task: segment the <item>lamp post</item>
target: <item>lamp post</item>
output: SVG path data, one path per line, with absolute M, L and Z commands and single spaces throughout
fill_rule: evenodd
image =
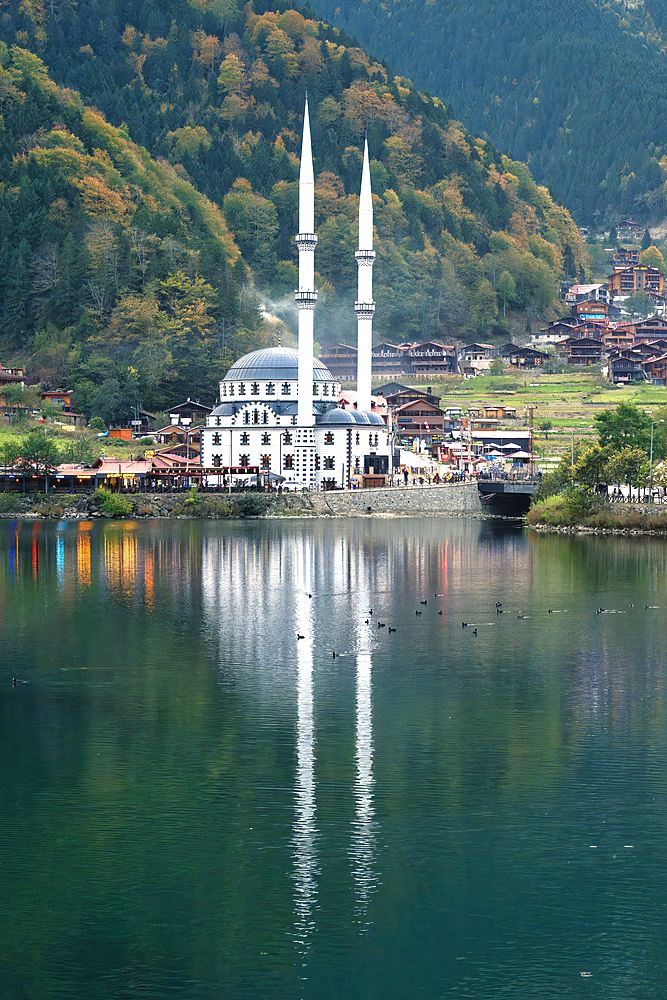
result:
M 652 471 L 653 449 L 653 439 L 654 427 L 656 424 L 665 423 L 664 419 L 660 419 L 652 422 L 651 423 L 650 457 L 649 472 L 649 502 L 651 502 L 652 494 Z

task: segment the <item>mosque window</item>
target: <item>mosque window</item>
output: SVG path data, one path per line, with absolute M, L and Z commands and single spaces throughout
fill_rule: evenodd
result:
M 318 395 L 318 385 L 317 383 L 313 383 L 313 394 L 314 396 Z
M 324 438 L 324 443 L 328 445 L 332 445 L 334 442 L 334 437 L 333 432 L 326 432 Z
M 217 426 L 221 426 L 221 419 L 218 415 L 218 417 L 216 417 L 216 424 Z
M 271 395 L 269 396 L 275 395 L 275 383 L 271 382 L 270 382 L 266 384 L 266 395 Z
M 378 445 L 378 434 L 376 433 L 374 437 L 374 446 L 377 447 Z
M 240 466 L 245 468 L 249 466 L 250 462 L 250 458 L 248 454 L 240 455 L 240 459 L 239 464 Z
M 324 383 L 322 393 L 325 397 L 329 395 L 328 386 L 329 385 L 325 384 Z
M 262 414 L 262 424 L 266 425 L 269 421 L 269 416 L 267 411 L 263 409 Z
M 259 395 L 259 383 L 255 382 L 254 382 L 252 383 L 251 384 L 251 393 L 254 395 Z
M 292 436 L 289 431 L 286 431 L 283 437 L 283 442 L 286 444 L 291 444 L 292 442 Z
M 297 414 L 293 415 L 291 419 L 291 423 L 292 425 L 296 425 L 297 423 Z
M 360 472 L 360 465 L 359 458 L 358 455 L 355 459 L 355 463 L 354 470 L 355 474 L 359 474 Z
M 372 446 L 373 444 L 373 434 L 371 433 L 369 433 L 369 446 Z
M 360 443 L 360 435 L 358 431 L 356 434 L 356 445 L 359 445 Z
M 222 396 L 226 397 L 227 393 L 227 387 L 224 383 L 222 386 Z
M 261 444 L 264 445 L 269 445 L 270 443 L 270 436 L 268 433 L 264 433 L 261 438 Z
M 221 456 L 217 455 L 215 455 L 214 457 L 213 455 L 212 463 L 213 467 L 218 468 L 222 467 L 221 466 Z
M 246 395 L 246 388 L 245 383 L 240 383 L 239 386 L 239 395 L 242 396 Z
M 290 395 L 291 391 L 290 383 L 286 382 L 282 384 L 282 394 L 285 395 Z
M 283 457 L 283 465 L 284 469 L 293 469 L 293 454 L 285 454 Z
M 324 458 L 324 468 L 330 470 L 334 469 L 334 456 L 328 456 Z
M 246 425 L 250 423 L 250 414 L 248 410 L 245 410 L 243 416 L 243 421 Z
M 216 445 L 220 445 L 221 443 L 221 437 L 219 433 L 215 433 L 213 437 L 213 444 Z
M 235 385 L 231 384 L 229 386 L 229 394 L 230 396 L 234 396 L 234 386 Z
M 253 424 L 257 425 L 260 421 L 260 417 L 259 410 L 255 409 L 254 411 L 253 409 Z
M 320 456 L 316 454 L 315 457 L 315 469 L 317 472 L 320 468 Z
M 264 469 L 270 469 L 270 454 L 265 454 L 261 456 L 261 467 Z
M 248 445 L 249 443 L 249 435 L 247 432 L 243 432 L 241 436 L 240 443 L 243 445 Z

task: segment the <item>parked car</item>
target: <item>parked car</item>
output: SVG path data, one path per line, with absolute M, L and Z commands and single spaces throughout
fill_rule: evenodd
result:
M 282 489 L 284 491 L 305 491 L 309 488 L 305 484 L 294 479 L 285 479 L 282 483 L 278 484 Z

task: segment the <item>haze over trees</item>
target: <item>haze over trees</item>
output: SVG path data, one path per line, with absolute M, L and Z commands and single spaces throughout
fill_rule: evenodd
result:
M 588 275 L 589 253 L 572 218 L 533 180 L 529 169 L 466 131 L 443 102 L 418 92 L 408 79 L 395 76 L 332 27 L 287 7 L 272 11 L 260 0 L 243 8 L 229 0 L 179 0 L 167 8 L 109 0 L 85 7 L 8 1 L 0 23 L 0 312 L 0 344 L 8 361 L 11 352 L 47 385 L 75 388 L 74 406 L 83 413 L 113 421 L 139 405 L 158 409 L 193 391 L 213 401 L 217 381 L 238 355 L 290 335 L 274 315 L 293 323 L 296 278 L 297 184 L 304 96 L 309 93 L 316 175 L 317 272 L 322 308 L 318 313 L 318 338 L 326 342 L 353 335 L 357 268 L 354 256 L 363 135 L 368 134 L 375 202 L 377 338 L 394 340 L 487 336 L 508 337 L 510 313 L 521 326 L 554 313 L 557 282 L 565 272 L 582 280 Z

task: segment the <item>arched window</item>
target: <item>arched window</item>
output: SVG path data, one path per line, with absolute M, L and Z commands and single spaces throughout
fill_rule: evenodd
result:
M 275 393 L 275 383 L 271 382 L 269 382 L 266 386 L 266 394 L 271 396 L 276 394 Z
M 293 454 L 285 454 L 283 457 L 283 465 L 284 469 L 293 469 Z
M 246 425 L 250 423 L 250 414 L 248 410 L 245 410 L 243 416 L 243 421 Z
M 246 388 L 245 383 L 240 383 L 239 386 L 239 395 L 242 396 L 246 395 Z
M 223 383 L 222 388 L 222 396 L 225 397 L 227 396 L 227 388 L 226 384 Z
M 214 457 L 213 455 L 212 463 L 213 467 L 218 468 L 222 467 L 221 466 L 221 456 L 217 455 L 215 455 Z
M 324 443 L 328 445 L 333 445 L 334 443 L 334 437 L 333 432 L 326 432 L 325 435 L 324 439 Z
M 322 394 L 325 398 L 329 395 L 329 389 L 327 384 L 324 384 L 323 387 Z
M 259 395 L 259 383 L 255 382 L 254 382 L 252 383 L 251 384 L 251 394 L 255 395 Z
M 297 423 L 297 414 L 294 414 L 291 419 L 291 423 L 292 425 L 296 425 Z
M 286 431 L 283 436 L 283 442 L 286 444 L 291 444 L 292 442 L 292 436 L 289 431 Z
M 215 433 L 213 437 L 213 445 L 220 445 L 221 443 L 221 437 L 219 433 Z
M 328 456 L 324 458 L 324 468 L 330 470 L 334 469 L 334 456 Z
M 248 445 L 249 443 L 249 434 L 245 432 L 241 434 L 241 444 L 244 445 Z
M 218 415 L 218 417 L 216 417 L 216 424 L 217 426 L 221 426 L 221 419 Z
M 262 424 L 266 425 L 267 423 L 268 425 L 269 419 L 268 412 L 264 409 L 262 412 Z
M 262 469 L 270 469 L 270 460 L 271 456 L 269 454 L 265 454 L 261 456 L 261 465 Z
M 356 434 L 356 445 L 359 445 L 360 443 L 360 435 L 358 431 Z
M 266 433 L 262 434 L 261 440 L 261 444 L 264 445 L 269 445 L 270 443 L 270 436 L 269 434 L 265 432 Z
M 313 395 L 316 396 L 318 395 L 318 385 L 317 383 L 313 383 Z
M 249 455 L 245 454 L 241 455 L 240 456 L 240 463 L 239 461 L 240 466 L 246 468 L 248 467 L 250 463 L 249 459 Z
M 229 388 L 229 395 L 233 397 L 235 393 L 234 385 L 230 383 Z
M 290 383 L 286 382 L 282 384 L 282 394 L 285 395 L 290 395 L 291 391 Z
M 260 421 L 260 417 L 259 412 L 257 409 L 253 410 L 253 424 L 255 425 L 259 424 Z
M 316 454 L 315 457 L 315 471 L 321 470 L 320 469 L 320 456 Z

